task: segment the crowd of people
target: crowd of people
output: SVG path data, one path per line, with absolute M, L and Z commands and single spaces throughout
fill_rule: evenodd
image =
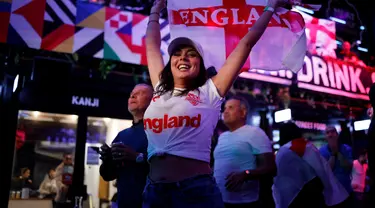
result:
M 358 159 L 353 162 L 352 151 L 349 146 L 339 143 L 337 130 L 332 127 L 326 128 L 325 135 L 328 144 L 319 150 L 310 142 L 304 138 L 301 130 L 293 123 L 286 123 L 280 131 L 280 142 L 282 146 L 275 157 L 269 138 L 260 128 L 247 125 L 249 107 L 246 101 L 239 97 L 231 97 L 225 101 L 226 95 L 238 75 L 252 48 L 262 35 L 276 8 L 285 1 L 279 0 L 270 0 L 262 15 L 243 38 L 215 76 L 208 78 L 204 63 L 204 56 L 202 48 L 192 40 L 184 37 L 174 39 L 168 47 L 170 61 L 164 66 L 160 47 L 161 43 L 159 19 L 161 10 L 165 8 L 165 0 L 158 0 L 152 7 L 146 34 L 147 58 L 152 87 L 144 84 L 135 86 L 128 101 L 128 110 L 133 116 L 133 126 L 120 132 L 111 145 L 102 145 L 101 150 L 101 158 L 103 162 L 100 168 L 101 176 L 108 181 L 117 179 L 117 199 L 118 207 L 198 207 L 281 207 L 352 207 L 364 201 L 364 192 L 366 188 L 366 154 L 362 153 Z M 212 137 L 221 114 L 228 131 L 220 134 L 216 145 L 212 146 Z
M 16 192 L 20 192 L 24 189 L 28 189 L 28 197 L 36 197 L 44 199 L 52 199 L 55 208 L 61 207 L 65 207 L 69 206 L 68 200 L 72 197 L 71 194 L 72 190 L 69 188 L 72 183 L 73 171 L 73 159 L 71 153 L 63 153 L 63 160 L 56 168 L 52 168 L 48 170 L 43 180 L 38 187 L 34 185 L 31 179 L 31 173 L 30 169 L 26 167 L 21 169 L 20 174 L 12 179 L 12 185 L 11 189 Z
M 311 207 L 366 207 L 370 204 L 368 194 L 371 190 L 372 177 L 366 150 L 362 150 L 356 159 L 351 147 L 339 141 L 339 132 L 330 125 L 325 131 L 326 145 L 318 149 L 314 144 L 303 137 L 303 131 L 293 122 L 286 123 L 280 127 L 280 148 L 277 153 L 273 150 L 271 141 L 261 128 L 248 125 L 250 106 L 244 98 L 236 96 L 226 97 L 241 70 L 253 47 L 262 36 L 275 10 L 285 2 L 284 0 L 269 0 L 261 16 L 242 39 L 223 65 L 214 76 L 209 76 L 204 64 L 204 53 L 200 45 L 189 38 L 183 37 L 174 39 L 167 48 L 171 59 L 164 65 L 160 49 L 161 41 L 159 20 L 161 11 L 165 8 L 166 0 L 156 0 L 150 13 L 146 36 L 148 67 L 152 85 L 139 84 L 134 87 L 128 100 L 128 109 L 133 118 L 132 126 L 118 133 L 110 145 L 104 144 L 100 149 L 101 166 L 100 174 L 105 181 L 116 181 L 117 192 L 113 199 L 113 207 L 128 208 L 202 208 L 234 208 L 265 207 L 290 208 Z M 72 198 L 70 189 L 73 175 L 73 160 L 71 154 L 64 154 L 62 163 L 54 169 L 48 171 L 37 192 L 40 198 L 52 198 L 56 207 L 65 207 L 68 198 Z M 20 191 L 24 188 L 35 189 L 30 178 L 30 169 L 22 168 L 18 177 L 13 178 L 12 189 Z M 359 63 L 355 54 L 350 51 L 350 44 L 345 41 L 341 54 L 343 60 Z M 227 131 L 222 131 L 216 127 L 221 116 Z M 370 92 L 370 97 L 375 107 L 375 86 Z M 375 123 L 373 121 L 368 135 L 375 136 Z M 374 157 L 370 150 L 369 158 Z

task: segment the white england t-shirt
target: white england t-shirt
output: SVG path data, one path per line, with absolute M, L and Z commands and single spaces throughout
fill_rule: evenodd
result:
M 211 141 L 213 133 L 220 115 L 220 110 L 223 99 L 219 94 L 216 87 L 210 78 L 205 84 L 194 91 L 189 92 L 186 96 L 174 96 L 169 93 L 159 96 L 154 96 L 149 106 L 144 115 L 144 126 L 148 141 L 148 159 L 157 154 L 168 154 L 209 162 L 210 160 Z
M 259 181 L 255 180 L 245 182 L 238 190 L 231 192 L 226 189 L 225 185 L 227 176 L 232 172 L 238 172 L 248 170 L 253 170 L 257 168 L 256 161 L 256 155 L 266 153 L 272 152 L 271 143 L 264 131 L 257 127 L 246 125 L 232 132 L 227 131 L 220 135 L 217 145 L 214 152 L 214 176 L 221 191 L 224 203 L 248 203 L 257 201 L 259 197 Z

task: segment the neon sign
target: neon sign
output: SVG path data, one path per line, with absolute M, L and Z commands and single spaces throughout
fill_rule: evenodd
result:
M 295 124 L 299 127 L 303 129 L 317 130 L 324 131 L 326 129 L 327 125 L 323 123 L 310 122 L 304 121 L 295 121 Z
M 82 97 L 78 96 L 72 96 L 72 105 L 86 106 L 91 107 L 99 107 L 99 98 Z
M 363 67 L 339 60 L 312 55 L 307 55 L 305 58 L 305 63 L 302 69 L 296 74 L 294 74 L 290 71 L 281 70 L 277 71 L 251 70 L 247 72 L 243 72 L 240 77 L 257 80 L 269 82 L 286 85 L 291 85 L 293 78 L 296 78 L 298 87 L 304 89 L 336 95 L 365 100 L 369 100 L 368 93 L 373 82 L 375 82 L 375 71 L 370 71 Z

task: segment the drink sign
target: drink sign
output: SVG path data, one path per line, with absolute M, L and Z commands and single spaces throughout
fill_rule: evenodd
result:
M 286 85 L 291 85 L 294 78 L 297 82 L 298 88 L 304 89 L 352 98 L 356 99 L 369 100 L 368 93 L 373 82 L 375 82 L 375 71 L 370 68 L 355 65 L 351 63 L 335 59 L 312 55 L 306 55 L 304 61 L 305 63 L 302 69 L 296 74 L 294 74 L 290 71 L 281 70 L 277 71 L 251 70 L 247 72 L 243 72 L 240 77 L 281 84 Z

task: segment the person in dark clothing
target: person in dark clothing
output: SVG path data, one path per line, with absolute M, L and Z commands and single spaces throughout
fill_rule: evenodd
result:
M 23 188 L 33 188 L 32 180 L 30 178 L 30 172 L 31 172 L 29 168 L 23 168 L 22 167 L 20 176 L 16 177 L 12 179 L 12 189 L 17 190 L 21 190 Z
M 138 208 L 142 206 L 142 194 L 146 181 L 147 175 L 149 171 L 149 166 L 147 162 L 147 150 L 148 142 L 144 131 L 143 120 L 143 116 L 153 96 L 153 90 L 150 86 L 143 84 L 139 84 L 134 88 L 128 101 L 128 109 L 133 117 L 133 126 L 122 131 L 118 134 L 112 143 L 111 147 L 105 144 L 101 148 L 101 158 L 103 162 L 100 168 L 100 173 L 105 181 L 111 181 L 117 179 L 117 183 L 118 195 L 117 200 L 119 208 Z
M 368 130 L 368 143 L 369 141 L 368 148 L 368 175 L 370 179 L 369 204 L 375 204 L 375 193 L 375 186 L 374 182 L 375 176 L 375 140 L 374 142 L 375 134 L 375 117 L 373 116 L 372 115 L 371 122 L 371 123 Z M 375 108 L 375 82 L 371 87 L 369 92 L 369 96 L 372 107 Z

